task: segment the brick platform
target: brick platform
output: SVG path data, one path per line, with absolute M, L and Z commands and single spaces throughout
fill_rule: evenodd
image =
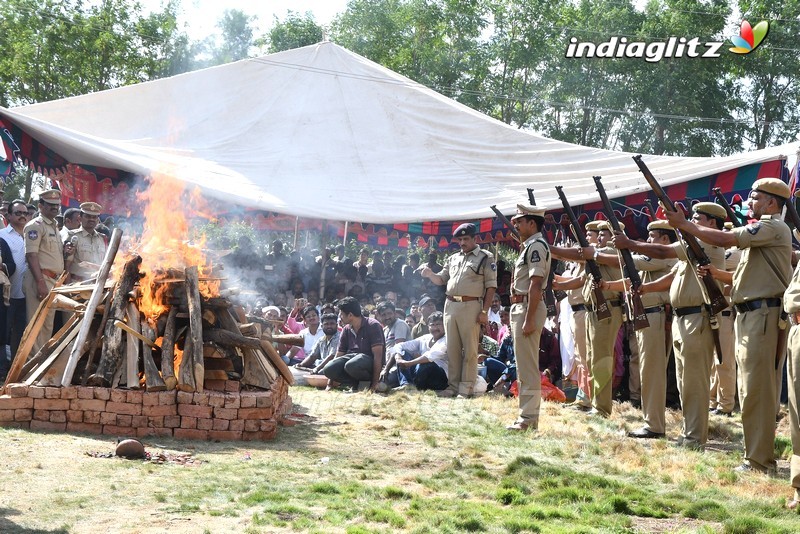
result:
M 154 436 L 196 440 L 252 441 L 273 439 L 277 432 L 278 421 L 291 411 L 292 403 L 286 382 L 279 376 L 270 391 L 240 391 L 240 382 L 225 380 L 223 391 L 207 390 L 199 394 L 178 391 L 146 393 L 140 390 L 132 390 L 73 386 L 65 388 L 29 386 L 22 384 L 9 384 L 0 398 L 0 426 L 52 431 L 141 437 Z

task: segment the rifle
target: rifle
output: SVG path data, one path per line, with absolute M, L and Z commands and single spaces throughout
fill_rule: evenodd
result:
M 719 287 L 710 272 L 707 271 L 700 281 L 708 299 L 708 303 L 712 315 L 716 315 L 729 306 Z M 632 157 L 665 210 L 676 212 L 677 208 L 642 160 L 642 155 Z M 676 233 L 686 246 L 689 259 L 695 268 L 711 264 L 710 260 L 700 245 L 696 237 L 690 234 L 684 234 L 676 230 Z
M 519 233 L 512 223 L 501 211 L 496 208 L 496 204 L 489 207 L 495 214 L 504 224 L 509 230 L 512 234 L 515 239 L 519 242 L 521 241 Z
M 626 300 L 629 300 L 629 310 L 633 324 L 634 330 L 639 330 L 650 326 L 638 290 L 643 285 L 631 253 L 629 249 L 622 249 L 617 251 L 621 256 L 624 266 L 625 275 L 630 279 L 633 291 L 629 292 L 626 291 Z M 621 228 L 610 201 L 602 184 L 600 176 L 593 176 L 594 180 L 610 225 L 615 232 L 622 232 Z
M 725 210 L 734 227 L 740 227 L 744 225 L 741 220 L 738 216 L 733 210 L 727 200 L 721 192 L 720 188 L 713 188 L 712 190 L 718 202 Z
M 599 287 L 599 284 L 602 280 L 602 275 L 598 265 L 593 259 L 585 259 L 586 269 L 590 274 L 594 282 L 593 292 L 595 297 L 596 309 L 598 319 L 606 319 L 611 317 L 611 312 L 608 304 L 602 291 Z M 562 186 L 555 186 L 556 190 L 572 226 L 574 233 L 579 245 L 584 248 L 590 246 L 586 238 L 584 230 L 580 225 L 565 195 L 564 195 Z
M 786 215 L 791 221 L 796 231 L 800 232 L 800 217 L 794 203 L 794 197 L 788 199 L 785 203 L 786 209 Z

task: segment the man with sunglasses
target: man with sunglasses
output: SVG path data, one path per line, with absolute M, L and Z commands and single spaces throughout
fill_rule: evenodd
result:
M 27 317 L 25 296 L 23 290 L 23 276 L 27 269 L 27 264 L 25 260 L 25 246 L 23 234 L 25 225 L 28 221 L 29 215 L 26 203 L 20 199 L 16 199 L 11 202 L 8 212 L 8 226 L 0 231 L 0 238 L 7 243 L 16 266 L 16 270 L 9 275 L 11 284 L 10 302 L 7 314 L 8 333 L 9 337 L 8 341 L 11 349 L 11 361 L 15 357 L 22 335 L 27 324 Z

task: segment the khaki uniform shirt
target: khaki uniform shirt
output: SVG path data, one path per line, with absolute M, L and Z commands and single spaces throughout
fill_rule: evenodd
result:
M 516 262 L 512 282 L 512 293 L 518 295 L 524 295 L 528 294 L 531 278 L 536 277 L 542 277 L 544 280 L 542 290 L 549 275 L 551 265 L 549 248 L 541 233 L 536 233 L 525 241 L 521 252 Z M 530 295 L 528 300 L 539 300 L 542 295 Z
M 39 262 L 41 269 L 49 270 L 56 273 L 56 276 L 60 275 L 64 269 L 63 244 L 59 232 L 56 221 L 47 219 L 40 215 L 35 218 L 26 224 L 23 231 L 23 236 L 25 240 L 25 253 L 38 253 Z
M 450 296 L 465 296 L 483 298 L 486 288 L 497 288 L 497 268 L 490 253 L 477 246 L 468 253 L 459 252 L 450 256 L 439 275 L 446 283 L 446 294 Z
M 95 230 L 92 234 L 86 230 L 81 228 L 70 232 L 70 239 L 73 239 L 74 247 L 73 261 L 70 267 L 70 273 L 78 279 L 85 279 L 98 270 L 105 256 L 106 246 L 104 236 Z M 88 262 L 96 265 L 99 267 L 81 267 L 80 262 Z
M 789 313 L 793 313 L 800 312 L 800 263 L 797 268 L 795 268 L 791 281 L 784 295 L 784 310 Z
M 663 259 L 656 259 L 640 254 L 632 254 L 635 266 L 639 272 L 642 283 L 646 283 L 654 281 L 668 274 L 677 262 L 675 258 Z M 647 293 L 641 296 L 643 306 L 647 308 L 661 305 L 669 303 L 669 291 Z
M 622 273 L 620 268 L 616 266 L 611 266 L 598 264 L 603 280 L 610 281 L 622 279 Z M 586 303 L 594 307 L 598 306 L 595 301 L 592 283 L 593 283 L 592 277 L 587 271 L 586 280 L 582 290 L 582 294 Z M 620 301 L 620 293 L 607 290 L 602 292 L 607 301 Z M 607 246 L 608 247 L 598 248 L 598 252 L 608 254 L 617 255 L 617 249 L 613 247 Z
M 584 298 L 582 292 L 582 288 L 567 291 L 567 301 L 570 306 L 585 304 Z M 573 278 L 581 277 L 585 275 L 585 263 L 579 263 L 571 264 L 571 268 L 563 275 Z
M 791 230 L 776 214 L 772 216 L 762 216 L 760 220 L 743 227 L 733 229 L 732 233 L 737 237 L 738 246 L 742 251 L 741 259 L 733 275 L 733 283 L 731 295 L 731 301 L 735 304 L 766 298 L 782 296 L 788 285 L 792 275 L 791 266 Z
M 679 240 L 671 245 L 676 252 L 679 260 L 674 266 L 672 270 L 675 276 L 670 287 L 669 294 L 671 305 L 676 308 L 702 306 L 705 302 L 703 296 L 703 288 L 694 270 L 694 266 L 689 263 L 685 245 Z M 723 248 L 710 245 L 699 241 L 701 246 L 713 266 L 723 269 L 725 265 L 724 252 Z

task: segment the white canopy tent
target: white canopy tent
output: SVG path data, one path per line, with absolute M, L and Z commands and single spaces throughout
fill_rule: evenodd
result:
M 7 110 L 0 107 L 0 117 L 6 117 L 71 163 L 114 168 L 142 175 L 164 173 L 200 187 L 205 194 L 226 202 L 286 214 L 330 220 L 382 223 L 471 219 L 493 216 L 488 206 L 495 204 L 507 213 L 526 198 L 526 187 L 535 187 L 539 205 L 560 206 L 553 187 L 560 184 L 575 205 L 598 200 L 591 176 L 600 174 L 611 198 L 648 190 L 629 154 L 573 145 L 518 130 L 460 104 L 333 43 L 319 44 L 154 81 L 92 94 Z M 646 162 L 664 187 L 785 155 L 795 155 L 798 143 L 723 158 L 645 157 Z

